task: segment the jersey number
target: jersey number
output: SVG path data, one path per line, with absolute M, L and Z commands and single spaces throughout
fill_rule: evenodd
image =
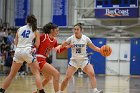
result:
M 76 48 L 76 53 L 81 53 L 81 48 Z
M 24 37 L 22 38 L 29 38 L 30 30 L 24 30 L 24 32 L 20 35 Z

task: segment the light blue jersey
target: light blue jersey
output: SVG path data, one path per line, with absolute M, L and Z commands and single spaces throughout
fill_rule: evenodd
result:
M 31 47 L 33 43 L 34 37 L 35 39 L 35 34 L 32 30 L 32 28 L 31 28 L 27 25 L 24 26 L 19 28 L 17 33 L 18 35 L 18 41 L 14 56 L 13 60 L 18 63 L 23 63 L 25 60 L 27 63 L 31 63 L 35 61 L 36 59 L 35 58 L 31 53 L 32 48 Z
M 74 36 L 76 35 L 73 35 L 66 40 L 66 41 L 71 44 L 75 46 L 73 47 L 72 48 L 72 59 L 77 59 L 77 58 L 81 59 L 84 58 L 88 58 L 86 57 L 87 55 L 87 50 L 86 52 L 87 46 L 88 43 L 92 43 L 92 42 L 87 36 L 83 35 L 82 36 L 80 39 L 78 39 Z
M 76 69 L 81 68 L 83 70 L 86 65 L 89 64 L 89 59 L 88 61 L 87 53 L 86 48 L 87 50 L 87 45 L 88 43 L 92 43 L 92 42 L 87 36 L 83 35 L 82 36 L 80 39 L 78 39 L 74 36 L 76 35 L 73 35 L 66 40 L 66 41 L 71 44 L 73 45 L 72 50 L 72 56 L 70 60 L 69 65 L 75 67 Z
M 18 35 L 18 42 L 17 47 L 31 47 L 32 45 L 32 41 L 33 41 L 35 37 L 35 33 L 31 30 L 33 29 L 27 25 L 24 26 L 19 28 L 18 33 L 17 31 Z

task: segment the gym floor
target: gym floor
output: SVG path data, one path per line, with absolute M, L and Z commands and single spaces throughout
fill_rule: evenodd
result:
M 99 75 L 101 76 L 96 76 L 97 80 L 97 85 L 98 89 L 100 89 L 104 91 L 104 93 L 140 93 L 140 77 L 134 76 L 136 77 L 122 76 L 103 76 Z M 33 76 L 20 76 L 16 77 L 10 86 L 7 90 L 6 93 L 31 93 L 36 90 L 35 81 L 34 83 L 35 79 Z M 74 76 L 70 82 L 64 93 L 93 93 L 90 86 L 90 81 L 88 77 L 86 76 L 82 76 L 83 75 L 79 76 Z M 44 88 L 47 93 L 54 93 L 53 85 L 51 80 Z M 0 86 L 2 86 L 2 84 L 5 78 L 5 76 L 0 76 Z M 61 75 L 61 79 L 60 81 L 61 83 L 64 78 L 64 75 Z

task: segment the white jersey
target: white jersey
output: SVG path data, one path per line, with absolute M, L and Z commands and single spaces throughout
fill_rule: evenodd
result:
M 87 36 L 83 35 L 82 36 L 80 39 L 78 39 L 74 36 L 76 35 L 73 35 L 66 40 L 66 41 L 71 44 L 75 46 L 73 47 L 72 48 L 72 58 L 70 59 L 87 59 L 87 53 L 86 48 L 87 50 L 87 45 L 88 43 L 92 43 L 92 42 Z
M 18 35 L 18 42 L 17 47 L 31 47 L 33 43 L 34 37 L 35 39 L 35 34 L 32 30 L 32 28 L 27 25 L 24 26 L 19 28 L 18 33 L 17 31 Z

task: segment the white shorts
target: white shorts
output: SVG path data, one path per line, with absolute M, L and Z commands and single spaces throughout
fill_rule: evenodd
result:
M 69 65 L 75 67 L 76 69 L 81 68 L 83 70 L 85 66 L 89 64 L 90 63 L 88 59 L 70 59 Z
M 25 62 L 30 63 L 34 62 L 36 59 L 35 55 L 32 55 L 31 52 L 31 47 L 26 47 L 22 48 L 16 48 L 13 60 L 14 61 L 17 63 L 21 63 Z

